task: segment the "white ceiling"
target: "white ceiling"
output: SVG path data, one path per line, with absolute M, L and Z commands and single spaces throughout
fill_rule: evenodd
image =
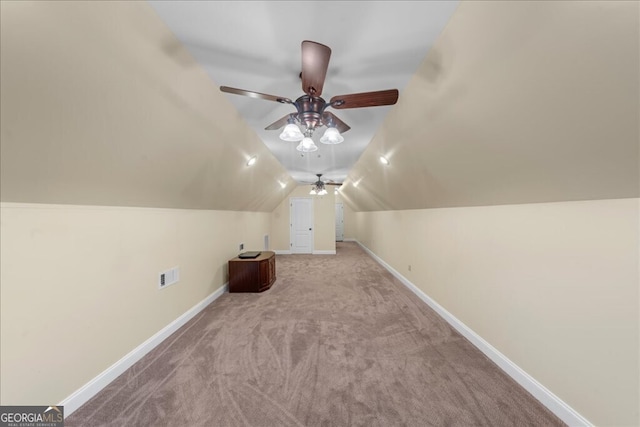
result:
M 193 57 L 179 53 L 185 50 L 169 44 L 163 48 L 183 67 L 203 67 L 216 85 L 223 85 L 295 99 L 303 94 L 299 77 L 301 60 L 301 41 L 312 40 L 326 45 L 333 49 L 322 96 L 327 100 L 337 95 L 398 88 L 401 100 L 404 89 L 458 6 L 458 1 L 401 2 L 255 1 L 154 1 L 150 4 Z M 297 143 L 280 141 L 278 131 L 265 131 L 265 127 L 295 110 L 292 106 L 236 95 L 224 94 L 242 117 L 297 182 L 313 181 L 317 173 L 323 173 L 323 179 L 342 182 L 374 136 L 381 123 L 394 106 L 374 107 L 332 111 L 352 129 L 344 134 L 345 142 L 335 146 L 317 143 L 323 128 L 313 135 L 320 150 L 303 155 L 294 149 Z

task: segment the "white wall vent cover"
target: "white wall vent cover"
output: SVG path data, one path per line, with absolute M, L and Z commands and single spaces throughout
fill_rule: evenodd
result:
M 170 285 L 177 283 L 179 280 L 179 267 L 176 267 L 159 274 L 158 285 L 160 289 L 164 288 Z

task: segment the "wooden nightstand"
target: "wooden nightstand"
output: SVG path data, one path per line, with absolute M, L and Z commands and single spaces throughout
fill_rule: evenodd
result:
M 271 251 L 262 251 L 260 255 L 256 258 L 250 259 L 242 259 L 238 257 L 228 260 L 229 282 L 229 293 L 240 292 L 262 292 L 270 288 L 276 279 L 275 253 Z

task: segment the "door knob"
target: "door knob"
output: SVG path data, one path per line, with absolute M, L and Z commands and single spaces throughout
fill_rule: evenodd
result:
M 309 228 L 310 232 L 312 229 L 313 228 Z

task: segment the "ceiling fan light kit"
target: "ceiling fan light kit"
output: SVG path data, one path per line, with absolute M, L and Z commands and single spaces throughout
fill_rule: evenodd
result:
M 312 195 L 320 195 L 318 196 L 326 195 L 327 193 L 326 189 L 323 188 L 319 190 L 316 190 L 314 187 L 310 192 L 309 194 Z
M 300 143 L 296 148 L 298 151 L 303 152 L 313 152 L 317 150 L 318 150 L 318 148 L 310 137 L 304 137 Z
M 304 138 L 304 134 L 302 133 L 297 125 L 293 123 L 288 123 L 285 127 L 280 135 L 280 139 L 284 141 L 292 142 L 296 142 L 300 141 Z
M 344 141 L 344 137 L 340 133 L 337 128 L 333 127 L 328 127 L 325 132 L 323 136 L 320 138 L 320 142 L 326 144 L 338 144 Z
M 302 70 L 300 74 L 304 94 L 294 101 L 288 98 L 224 86 L 219 87 L 223 92 L 292 105 L 296 108 L 296 112 L 288 114 L 265 128 L 267 130 L 276 130 L 286 126 L 279 138 L 286 141 L 301 142 L 295 149 L 304 152 L 311 152 L 319 149 L 310 138 L 316 128 L 324 126 L 328 128 L 320 139 L 320 142 L 326 144 L 338 144 L 344 141 L 342 134 L 351 128 L 344 122 L 326 109 L 330 107 L 337 109 L 358 108 L 391 105 L 396 104 L 398 97 L 398 90 L 394 89 L 372 92 L 367 92 L 335 96 L 327 102 L 321 97 L 331 54 L 331 50 L 328 46 L 315 42 L 306 40 L 301 43 L 302 56 Z M 302 125 L 303 131 L 296 124 Z

